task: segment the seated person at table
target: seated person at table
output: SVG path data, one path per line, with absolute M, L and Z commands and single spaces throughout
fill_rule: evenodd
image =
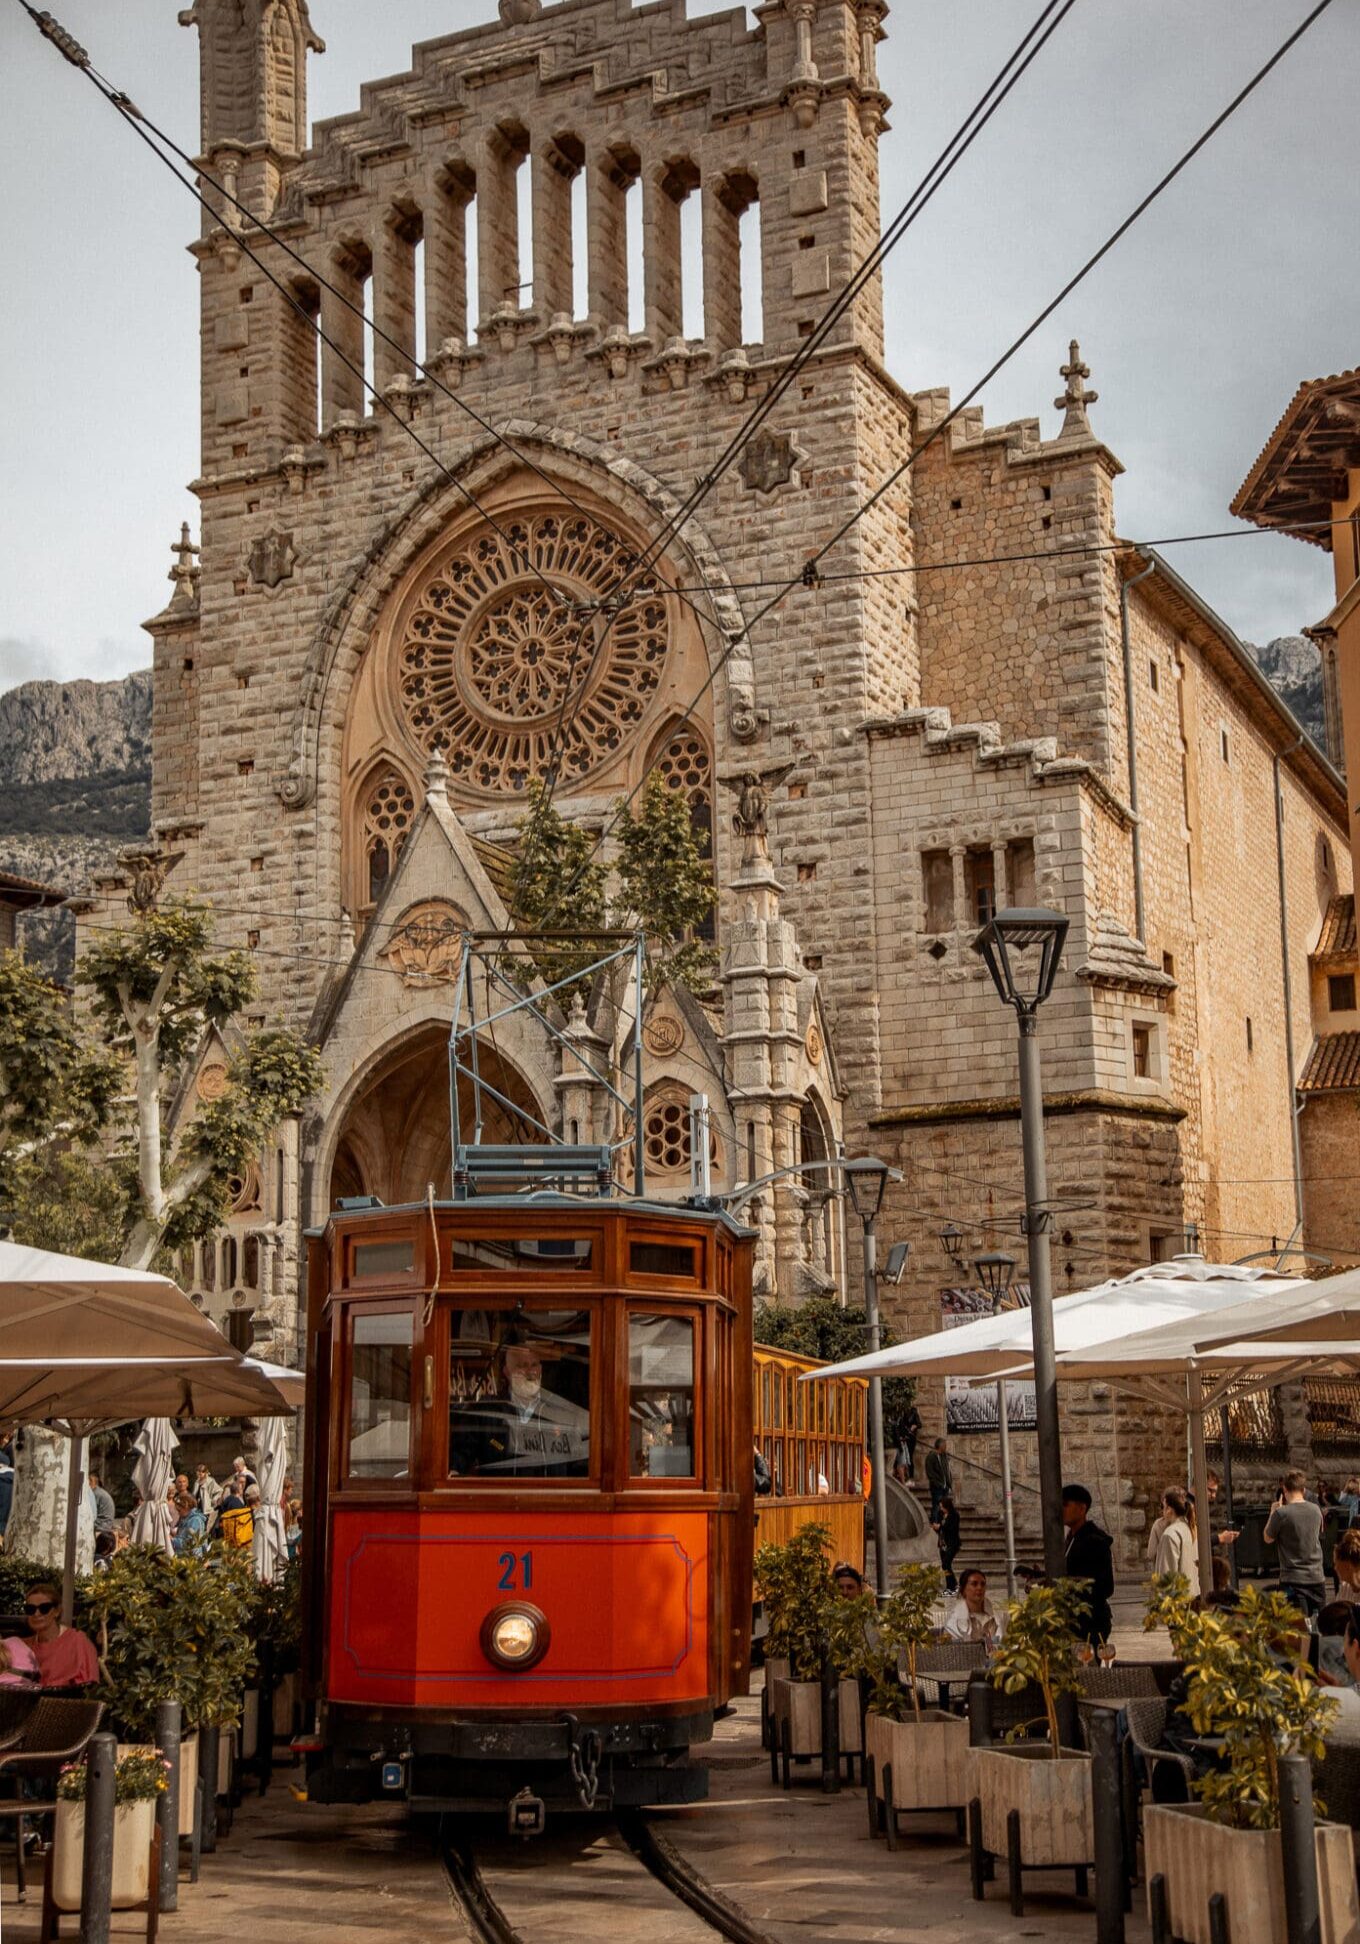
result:
M 42 1687 L 47 1688 L 85 1687 L 96 1684 L 101 1677 L 93 1644 L 84 1633 L 61 1624 L 59 1590 L 52 1582 L 36 1582 L 25 1591 L 24 1610 L 30 1630 L 32 1648 L 38 1664 Z
M 993 1645 L 1001 1638 L 1005 1624 L 1005 1613 L 997 1614 L 987 1599 L 987 1583 L 985 1574 L 980 1569 L 965 1569 L 959 1576 L 957 1601 L 952 1605 L 945 1622 L 944 1631 L 948 1639 L 965 1642 L 985 1642 Z
M 1326 1688 L 1327 1697 L 1337 1704 L 1336 1716 L 1324 1732 L 1327 1745 L 1360 1746 L 1360 1619 L 1360 1608 L 1352 1607 L 1342 1642 L 1347 1679 L 1343 1685 Z
M 36 1687 L 40 1678 L 38 1664 L 32 1648 L 21 1636 L 0 1638 L 0 1687 Z
M 501 1476 L 586 1476 L 589 1462 L 589 1411 L 544 1383 L 544 1356 L 537 1344 L 509 1342 L 499 1352 L 505 1392 L 453 1408 L 450 1423 L 450 1471 L 456 1475 Z

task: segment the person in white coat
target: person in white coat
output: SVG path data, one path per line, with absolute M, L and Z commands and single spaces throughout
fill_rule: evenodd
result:
M 1156 1575 L 1179 1574 L 1188 1581 L 1191 1597 L 1199 1596 L 1201 1590 L 1197 1543 L 1188 1495 L 1179 1487 L 1173 1486 L 1164 1491 L 1162 1502 L 1163 1528 L 1158 1544 L 1154 1568 Z

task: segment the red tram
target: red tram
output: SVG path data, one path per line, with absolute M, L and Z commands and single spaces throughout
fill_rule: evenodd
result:
M 686 1751 L 710 1735 L 716 1709 L 746 1687 L 751 1613 L 752 1457 L 751 1236 L 721 1212 L 552 1192 L 494 1194 L 433 1206 L 341 1208 L 309 1242 L 307 1525 L 303 1587 L 307 1687 L 316 1709 L 316 1733 L 305 1741 L 311 1798 L 353 1802 L 387 1794 L 433 1810 L 522 1805 L 529 1824 L 544 1804 L 617 1806 L 697 1799 L 706 1779 Z

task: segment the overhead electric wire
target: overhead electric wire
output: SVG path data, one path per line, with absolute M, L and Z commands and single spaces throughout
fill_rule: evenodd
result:
M 84 72 L 101 94 L 137 132 L 180 183 L 191 191 L 210 216 L 220 222 L 220 214 L 169 158 L 174 157 L 273 243 L 315 282 L 354 315 L 374 337 L 395 351 L 484 432 L 548 487 L 555 496 L 584 517 L 594 516 L 562 483 L 448 385 L 404 344 L 389 332 L 357 302 L 290 244 L 283 235 L 254 211 L 193 157 L 91 62 L 84 48 L 49 15 L 38 11 L 26 0 L 17 2 L 72 65 Z M 317 319 L 295 302 L 294 306 L 326 345 L 338 354 L 351 372 L 357 368 L 323 331 Z M 230 231 L 235 241 L 262 269 L 263 261 L 246 243 L 239 230 Z M 658 575 L 658 579 L 697 613 L 685 592 Z M 379 401 L 383 399 L 373 383 L 360 373 L 367 390 Z M 449 470 L 413 435 L 442 471 Z M 291 297 L 277 278 L 266 272 L 278 288 Z M 157 142 L 170 152 L 169 157 L 156 146 Z M 394 413 L 399 422 L 411 430 L 409 424 Z
M 990 565 L 1053 561 L 1104 554 L 1137 553 L 1177 545 L 1279 535 L 1300 535 L 1318 530 L 1351 526 L 1351 517 L 1257 527 L 1250 526 L 1136 540 L 1118 540 L 1102 543 L 1081 543 L 1065 547 L 1026 550 L 983 556 L 965 556 L 933 562 L 915 562 L 893 567 L 847 570 L 817 575 L 819 586 L 954 571 Z M 748 592 L 785 584 L 785 576 L 728 583 L 733 592 Z
M 1312 9 L 1096 250 L 931 431 L 807 560 L 799 574 L 785 581 L 730 640 L 680 715 L 688 721 L 742 641 L 750 641 L 754 630 L 797 586 L 817 587 L 819 563 L 941 437 L 990 380 L 1017 354 L 1045 321 L 1084 280 L 1255 91 L 1291 49 L 1331 5 L 1333 0 L 1318 0 Z M 622 813 L 635 801 L 643 785 L 639 783 L 621 802 L 590 853 L 567 883 L 554 910 L 559 910 L 615 827 Z

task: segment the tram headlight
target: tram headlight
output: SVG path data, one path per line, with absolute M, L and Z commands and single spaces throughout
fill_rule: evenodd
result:
M 481 1626 L 481 1648 L 486 1657 L 496 1665 L 509 1671 L 521 1671 L 535 1665 L 547 1651 L 550 1635 L 547 1617 L 536 1607 L 524 1601 L 499 1606 L 487 1614 Z

